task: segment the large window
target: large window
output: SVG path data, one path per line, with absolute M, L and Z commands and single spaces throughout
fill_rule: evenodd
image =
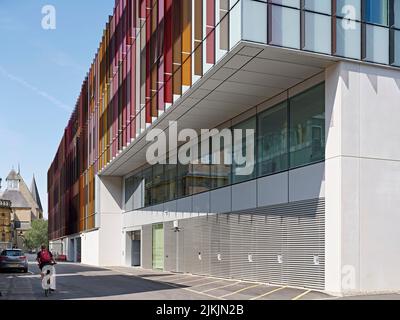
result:
M 391 10 L 393 11 L 392 18 L 393 16 L 392 26 L 398 29 L 400 29 L 400 2 L 399 0 L 395 0 L 392 2 L 392 6 Z
M 145 206 L 149 206 L 153 204 L 152 189 L 152 182 L 153 184 L 152 177 L 152 167 L 149 168 L 143 171 L 144 194 L 144 204 Z
M 248 119 L 220 133 L 217 139 L 210 138 L 210 153 L 202 156 L 197 163 L 186 165 L 156 165 L 145 169 L 125 180 L 125 209 L 128 211 L 150 206 L 177 199 L 261 177 L 274 174 L 318 162 L 323 161 L 325 157 L 325 85 L 323 83 L 267 109 Z M 230 141 L 225 141 L 232 132 L 233 149 Z
M 132 176 L 132 177 L 126 179 L 125 182 L 125 211 L 132 211 L 133 209 L 134 188 L 135 177 L 136 176 Z
M 143 207 L 143 199 L 141 185 L 142 187 L 142 179 L 143 181 L 141 170 L 140 172 L 130 177 L 125 180 L 125 211 L 131 211 Z
M 252 179 L 256 177 L 255 148 L 255 143 L 256 125 L 257 121 L 255 116 L 233 127 L 233 149 L 234 149 L 232 165 L 232 175 L 233 183 L 237 183 L 245 181 Z
M 175 165 L 165 165 L 165 185 L 166 199 L 167 201 L 172 200 L 177 198 L 177 166 Z
M 303 49 L 310 51 L 331 54 L 331 26 L 332 24 L 331 17 L 326 15 L 309 12 L 305 12 L 304 35 L 304 44 Z
M 290 100 L 290 168 L 298 167 L 323 160 L 325 156 L 325 86 L 322 84 L 310 90 L 295 97 Z
M 258 175 L 261 176 L 267 175 L 282 171 L 287 170 L 288 166 L 288 113 L 287 102 L 283 102 L 283 103 L 273 108 L 266 110 L 258 116 L 258 137 L 257 141 L 258 149 Z
M 152 190 L 152 203 L 155 204 L 161 203 L 165 201 L 166 199 L 165 180 L 164 169 L 164 165 L 155 165 L 153 168 Z
M 300 49 L 300 11 L 296 9 L 274 5 L 270 5 L 270 13 L 272 17 L 270 17 L 270 25 L 271 29 L 269 42 L 275 45 L 293 48 Z
M 368 23 L 377 24 L 387 26 L 388 24 L 388 0 L 364 0 L 363 20 Z
M 391 62 L 393 65 L 400 66 L 400 30 L 393 30 L 392 33 L 393 44 L 392 53 L 392 60 Z
M 210 190 L 211 186 L 210 163 L 209 165 L 210 160 L 210 156 L 211 155 L 207 154 L 199 159 L 198 158 L 198 163 L 192 165 L 192 190 L 193 194 L 195 194 L 203 192 Z
M 368 61 L 385 64 L 389 64 L 389 29 L 384 27 L 377 26 L 371 25 L 365 25 L 365 37 L 366 41 L 365 48 L 364 59 Z
M 215 189 L 226 186 L 231 184 L 231 174 L 232 150 L 225 150 L 223 146 L 224 143 L 223 140 L 220 140 L 220 149 L 212 153 L 211 159 L 213 164 L 211 166 L 211 188 Z
M 177 167 L 178 171 L 177 184 L 177 195 L 179 198 L 191 195 L 192 188 L 191 171 L 191 165 L 186 165 L 178 164 Z
M 339 56 L 355 59 L 361 59 L 361 23 L 354 20 L 351 20 L 339 18 L 336 21 L 336 51 L 333 53 Z

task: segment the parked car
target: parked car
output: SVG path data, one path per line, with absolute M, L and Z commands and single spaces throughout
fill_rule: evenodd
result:
M 28 259 L 20 249 L 8 249 L 10 250 L 5 250 L 1 252 L 0 257 L 0 271 L 7 270 L 20 270 L 27 274 L 28 270 Z

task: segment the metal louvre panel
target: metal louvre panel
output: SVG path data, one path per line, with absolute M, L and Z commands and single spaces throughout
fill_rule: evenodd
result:
M 190 222 L 192 223 L 192 230 L 190 234 L 192 237 L 192 250 L 190 247 L 188 251 L 193 251 L 193 256 L 190 272 L 194 274 L 204 274 L 203 268 L 205 256 L 205 254 L 203 251 L 202 242 L 203 234 L 202 236 L 203 231 L 202 226 L 204 218 L 198 218 L 196 219 L 191 219 L 186 221 L 187 223 Z M 185 236 L 188 236 L 187 232 Z
M 325 275 L 325 199 L 316 199 L 242 211 L 197 217 L 179 221 L 181 232 L 173 232 L 173 223 L 165 223 L 165 251 L 168 256 L 165 261 L 165 270 L 254 281 L 275 284 L 279 284 L 320 289 L 324 289 Z M 151 225 L 148 233 L 143 226 L 143 237 L 151 236 Z M 176 243 L 178 237 L 178 244 L 178 261 L 176 254 Z M 151 254 L 151 241 L 147 248 Z
M 208 275 L 210 275 L 211 271 L 211 259 L 212 255 L 211 250 L 211 235 L 212 229 L 210 225 L 211 225 L 212 217 L 214 216 L 204 216 L 198 219 L 200 219 L 199 229 L 201 234 L 201 247 L 200 245 L 201 250 L 200 250 L 202 258 L 201 263 L 201 274 Z
M 180 232 L 178 232 L 179 242 L 179 259 L 180 257 L 179 264 L 180 262 L 179 271 L 181 272 L 196 273 L 200 271 L 200 267 L 195 267 L 199 265 L 200 261 L 198 260 L 197 253 L 195 253 L 199 251 L 199 242 L 198 235 L 194 234 L 195 226 L 197 219 L 188 219 L 179 221 L 179 225 L 182 226 Z
M 213 239 L 218 237 L 218 245 L 219 249 L 215 253 L 211 260 L 214 264 L 216 272 L 211 274 L 220 277 L 228 277 L 229 273 L 231 261 L 231 252 L 230 233 L 230 229 L 229 225 L 230 215 L 216 215 L 216 221 L 215 219 L 216 226 L 215 233 L 213 230 Z M 220 260 L 218 260 L 218 253 L 220 256 Z
M 173 232 L 176 240 L 177 246 L 176 250 L 177 254 L 176 261 L 176 272 L 185 272 L 185 261 L 186 253 L 187 249 L 185 241 L 185 229 L 181 227 L 181 231 L 177 232 Z M 192 250 L 189 249 L 188 252 L 190 253 Z
M 324 214 L 316 214 L 306 214 L 288 217 L 287 222 L 287 243 L 284 254 L 284 282 L 290 285 L 297 286 L 306 286 L 312 288 L 324 288 L 324 244 Z M 319 259 L 319 264 L 314 263 L 314 257 Z
M 230 275 L 232 278 L 245 279 L 254 279 L 256 272 L 256 267 L 254 261 L 254 246 L 255 242 L 254 233 L 254 226 L 253 215 L 232 214 L 234 215 L 229 215 L 230 219 L 230 234 L 231 252 Z M 254 262 L 249 262 L 249 254 L 253 261 Z
M 222 237 L 220 225 L 218 219 L 219 215 L 213 215 L 208 217 L 208 220 L 210 228 L 210 237 L 211 241 L 210 245 L 211 249 L 210 256 L 210 274 L 217 276 L 221 274 L 221 261 L 218 261 L 218 254 L 222 255 L 220 241 Z
M 255 279 L 261 281 L 269 283 L 278 284 L 282 283 L 282 264 L 279 263 L 278 258 L 282 252 L 284 241 L 285 228 L 282 216 L 270 214 L 272 215 L 261 215 L 257 216 L 258 223 L 256 229 L 256 244 L 254 262 L 255 260 L 257 271 L 257 275 Z
M 152 269 L 152 225 L 145 225 L 143 226 L 142 227 L 142 262 L 143 268 L 148 269 Z

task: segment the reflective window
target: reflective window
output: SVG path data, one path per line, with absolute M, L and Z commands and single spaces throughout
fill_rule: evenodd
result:
M 325 160 L 325 85 L 323 83 L 311 89 L 260 113 L 224 131 L 220 131 L 218 138 L 210 138 L 210 153 L 202 156 L 198 163 L 187 165 L 155 165 L 125 179 L 125 210 L 129 211 L 151 206 L 218 188 L 254 179 L 258 176 L 265 176 L 288 170 L 289 169 Z M 231 141 L 233 137 L 233 148 Z
M 152 195 L 152 167 L 149 168 L 143 171 L 143 175 L 144 191 L 144 204 L 145 206 L 149 206 L 153 204 Z
M 133 176 L 131 177 L 126 179 L 125 182 L 125 211 L 132 211 L 133 209 L 133 202 L 134 192 L 135 176 Z
M 300 49 L 300 10 L 294 9 L 272 5 L 272 19 L 271 23 L 272 33 L 270 40 L 271 44 L 293 48 Z
M 212 184 L 211 186 L 213 189 L 223 187 L 231 184 L 231 170 L 232 154 L 231 150 L 224 150 L 224 142 L 223 138 L 220 141 L 220 147 L 219 151 L 213 152 L 211 156 L 212 165 L 211 166 L 211 170 Z
M 290 167 L 293 168 L 320 161 L 324 160 L 325 154 L 325 86 L 322 84 L 295 97 L 290 100 Z
M 388 0 L 365 0 L 365 4 L 363 16 L 363 20 L 366 22 L 374 24 L 378 24 L 387 26 L 388 24 Z
M 177 167 L 178 167 L 177 188 L 177 194 L 178 198 L 188 196 L 192 194 L 192 188 L 191 169 L 191 165 L 186 165 L 178 164 Z
M 249 180 L 255 178 L 256 174 L 255 161 L 255 148 L 256 120 L 256 116 L 233 127 L 233 152 L 232 175 L 233 183 L 237 183 Z M 248 128 L 251 131 L 247 131 Z
M 267 110 L 258 116 L 258 135 L 257 139 L 258 149 L 258 175 L 261 176 L 267 175 L 282 171 L 287 170 L 288 166 L 288 120 L 288 114 L 287 101 L 275 107 Z
M 277 4 L 284 5 L 282 6 L 287 6 L 297 8 L 299 9 L 300 7 L 300 0 L 271 0 L 270 2 Z
M 323 53 L 331 54 L 331 17 L 329 16 L 305 12 L 305 44 L 304 49 L 306 50 Z
M 211 175 L 209 162 L 210 162 L 210 154 L 206 155 L 200 159 L 198 159 L 198 163 L 192 165 L 192 193 L 195 194 L 203 192 L 208 191 L 211 189 Z
M 389 63 L 389 30 L 388 28 L 371 25 L 366 25 L 366 37 L 365 60 L 378 63 L 387 64 Z
M 344 57 L 356 59 L 361 59 L 361 23 L 354 21 L 337 18 L 336 28 L 337 32 L 336 33 L 336 50 L 335 54 Z
M 356 20 L 360 21 L 361 19 L 361 0 L 337 0 L 336 3 L 336 14 L 338 17 L 342 17 L 347 19 L 350 20 Z
M 153 168 L 152 190 L 152 204 L 156 204 L 164 202 L 166 200 L 165 183 L 164 169 L 164 165 L 154 165 Z
M 394 0 L 393 3 L 393 9 L 392 7 L 393 13 L 393 26 L 399 29 L 400 29 L 400 0 Z
M 166 200 L 168 201 L 173 200 L 177 198 L 177 166 L 175 165 L 165 165 L 165 186 Z
M 242 35 L 243 39 L 248 40 L 264 43 L 268 42 L 267 41 L 267 10 L 266 1 L 262 2 L 250 0 L 244 0 L 242 13 L 243 25 Z
M 393 59 L 392 64 L 398 66 L 400 66 L 400 31 L 394 30 L 393 31 Z
M 327 14 L 331 14 L 332 3 L 331 0 L 305 0 L 305 2 L 304 9 L 312 11 Z

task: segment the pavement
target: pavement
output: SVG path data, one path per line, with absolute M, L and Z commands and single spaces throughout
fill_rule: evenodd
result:
M 104 300 L 322 300 L 339 299 L 318 291 L 280 286 L 271 286 L 259 283 L 184 274 L 177 274 L 158 271 L 124 267 L 99 268 L 71 263 L 57 263 L 56 292 L 45 298 L 41 284 L 39 270 L 35 262 L 30 262 L 28 274 L 16 273 L 0 273 L 0 290 L 2 294 L 0 300 L 89 300 L 97 299 Z M 400 294 L 374 296 L 341 298 L 345 299 L 369 299 L 373 300 L 380 299 L 400 300 Z

